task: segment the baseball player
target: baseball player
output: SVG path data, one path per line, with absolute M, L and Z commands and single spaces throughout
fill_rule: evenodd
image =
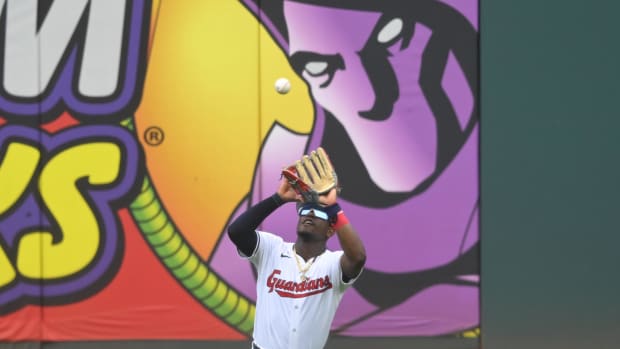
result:
M 252 348 L 267 349 L 316 349 L 323 348 L 327 340 L 334 315 L 344 293 L 360 275 L 366 259 L 365 248 L 357 233 L 337 203 L 338 191 L 335 174 L 324 151 L 320 149 L 283 173 L 283 177 L 275 194 L 251 207 L 232 222 L 228 229 L 228 234 L 241 256 L 253 263 L 257 271 L 257 296 Z M 294 243 L 285 241 L 280 237 L 271 233 L 256 230 L 260 223 L 278 208 L 288 202 L 297 202 L 297 212 L 299 216 L 297 227 L 297 238 Z M 338 237 L 342 251 L 331 251 L 326 249 L 326 242 L 335 233 Z M 313 172 L 319 162 L 328 165 L 328 171 Z M 325 177 L 327 172 L 327 185 L 320 189 L 316 179 Z M 312 168 L 314 184 L 305 172 L 304 164 Z

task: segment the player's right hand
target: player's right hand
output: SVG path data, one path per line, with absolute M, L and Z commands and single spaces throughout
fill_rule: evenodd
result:
M 285 177 L 282 177 L 280 181 L 277 193 L 283 201 L 288 202 L 296 201 L 301 202 L 303 197 L 295 191 L 289 182 Z

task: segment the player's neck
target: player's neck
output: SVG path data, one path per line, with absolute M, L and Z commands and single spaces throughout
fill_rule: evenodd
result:
M 321 241 L 314 241 L 310 242 L 298 239 L 294 246 L 296 253 L 306 261 L 317 256 L 321 254 L 326 250 L 326 246 L 325 242 Z

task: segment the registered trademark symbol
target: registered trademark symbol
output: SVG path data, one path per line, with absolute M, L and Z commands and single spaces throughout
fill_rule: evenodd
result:
M 143 137 L 145 142 L 149 145 L 153 146 L 157 146 L 161 144 L 164 140 L 164 133 L 162 129 L 156 126 L 152 126 L 147 128 L 144 132 Z

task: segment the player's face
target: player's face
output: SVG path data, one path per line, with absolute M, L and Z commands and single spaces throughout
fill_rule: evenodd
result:
M 328 238 L 329 225 L 327 213 L 322 211 L 309 208 L 311 209 L 303 209 L 299 210 L 298 231 L 298 235 L 314 240 L 323 240 Z
M 422 54 L 431 34 L 430 30 L 420 26 L 407 25 L 401 18 L 384 16 L 381 12 L 357 11 L 306 4 L 293 1 L 283 1 L 289 36 L 289 54 L 292 65 L 307 82 L 317 102 L 342 123 L 372 180 L 384 191 L 405 192 L 413 190 L 435 170 L 437 154 L 437 129 L 436 120 L 418 84 Z M 412 38 L 408 45 L 402 45 L 412 33 Z M 402 149 L 408 149 L 404 155 Z

